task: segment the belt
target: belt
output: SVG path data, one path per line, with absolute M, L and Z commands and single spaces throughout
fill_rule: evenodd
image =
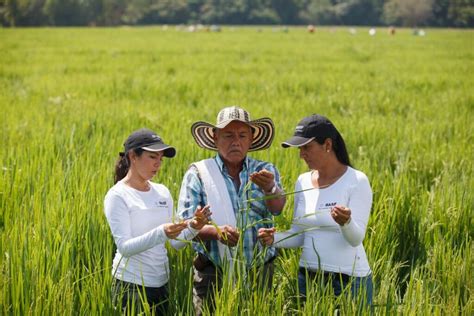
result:
M 321 270 L 313 271 L 304 267 L 299 267 L 299 272 L 305 275 L 307 273 L 310 277 L 314 278 L 315 277 L 319 274 L 319 275 L 323 275 L 324 278 L 333 279 L 342 279 L 343 282 L 349 282 L 350 280 L 353 276 L 342 273 L 336 272 L 330 272 Z
M 130 288 L 136 287 L 140 288 L 144 288 L 154 290 L 161 290 L 166 288 L 167 287 L 167 283 L 160 287 L 157 287 L 145 286 L 141 284 L 134 283 L 126 281 L 125 281 L 115 278 L 114 282 L 116 282 L 115 284 L 125 287 Z

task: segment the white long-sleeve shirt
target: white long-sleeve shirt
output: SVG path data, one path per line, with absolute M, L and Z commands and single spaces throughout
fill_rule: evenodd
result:
M 149 182 L 151 189 L 146 192 L 136 190 L 127 185 L 122 181 L 118 181 L 106 194 L 104 202 L 104 211 L 112 233 L 117 249 L 113 264 L 112 274 L 116 278 L 124 281 L 151 287 L 160 287 L 168 282 L 169 274 L 168 258 L 165 243 L 168 239 L 165 233 L 163 224 L 172 222 L 173 208 L 173 202 L 170 192 L 164 185 L 155 183 Z M 176 238 L 190 240 L 199 232 L 189 227 Z M 181 241 L 170 240 L 172 246 L 177 249 L 184 247 L 186 243 Z
M 348 166 L 345 173 L 334 183 L 327 188 L 314 189 L 311 180 L 311 172 L 304 173 L 299 176 L 294 191 L 308 190 L 296 194 L 292 227 L 288 231 L 275 234 L 274 247 L 287 248 L 303 247 L 302 253 L 299 264 L 312 270 L 322 270 L 330 272 L 339 272 L 350 275 L 360 277 L 366 276 L 371 273 L 363 243 L 372 203 L 372 191 L 368 179 L 365 174 Z M 343 226 L 341 226 L 335 222 L 330 213 L 331 208 L 336 205 L 342 205 L 351 209 L 351 221 Z

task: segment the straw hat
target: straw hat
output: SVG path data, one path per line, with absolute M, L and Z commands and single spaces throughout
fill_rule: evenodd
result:
M 215 129 L 223 129 L 230 123 L 233 121 L 239 121 L 251 126 L 253 133 L 253 141 L 248 151 L 256 151 L 268 148 L 272 143 L 274 135 L 274 126 L 272 120 L 269 118 L 262 118 L 255 120 L 251 120 L 248 112 L 241 108 L 236 106 L 231 106 L 223 109 L 218 113 L 216 125 L 201 121 L 194 123 L 191 128 L 192 135 L 199 146 L 206 149 L 217 151 L 214 141 L 214 133 Z

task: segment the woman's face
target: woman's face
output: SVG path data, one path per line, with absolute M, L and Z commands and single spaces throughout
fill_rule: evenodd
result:
M 327 144 L 320 144 L 315 141 L 312 141 L 300 147 L 299 146 L 300 154 L 300 158 L 304 160 L 310 169 L 315 170 L 320 170 L 324 165 L 328 155 L 327 151 Z
M 132 157 L 132 162 L 138 174 L 142 179 L 147 180 L 151 180 L 155 176 L 159 169 L 160 169 L 163 157 L 163 151 L 157 152 L 153 152 L 145 151 L 139 156 Z

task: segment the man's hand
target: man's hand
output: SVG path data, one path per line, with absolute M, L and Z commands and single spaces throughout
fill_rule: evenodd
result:
M 275 185 L 274 174 L 266 169 L 262 169 L 261 171 L 250 174 L 250 180 L 256 184 L 258 186 L 265 192 L 263 193 L 269 193 Z
M 217 240 L 222 243 L 232 247 L 236 246 L 238 242 L 240 235 L 240 234 L 237 229 L 229 225 L 222 225 L 224 226 L 219 226 L 217 230 Z
M 277 230 L 273 227 L 274 228 L 260 228 L 258 231 L 258 235 L 257 237 L 263 245 L 270 246 L 274 243 L 274 234 L 276 231 Z

